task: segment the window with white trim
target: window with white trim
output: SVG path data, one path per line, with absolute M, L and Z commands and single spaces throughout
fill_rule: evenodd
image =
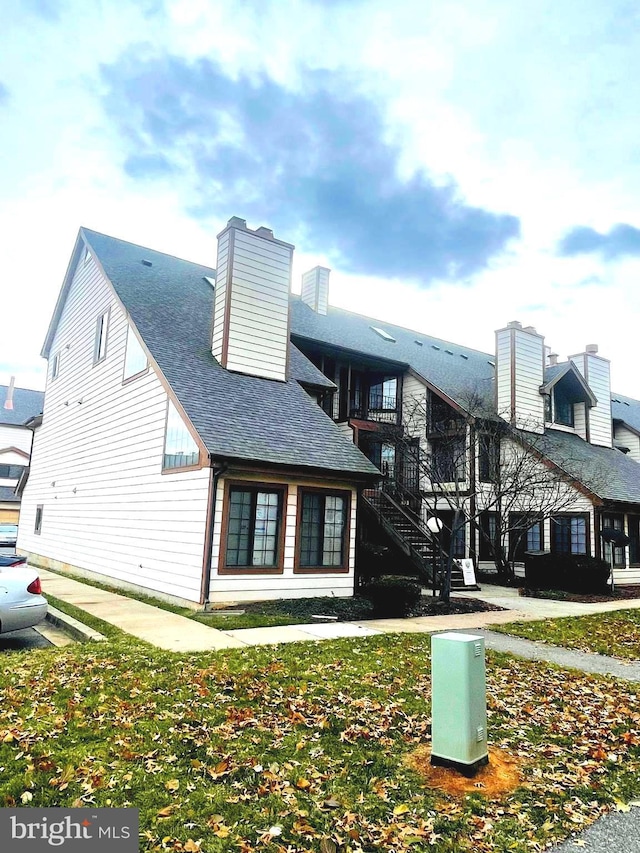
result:
M 52 359 L 51 372 L 51 381 L 57 379 L 60 369 L 60 354 L 59 352 L 54 355 Z

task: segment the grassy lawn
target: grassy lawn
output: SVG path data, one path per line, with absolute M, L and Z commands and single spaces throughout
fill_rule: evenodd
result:
M 530 622 L 515 622 L 499 626 L 493 626 L 493 630 L 533 640 L 540 640 L 551 644 L 615 657 L 627 660 L 640 659 L 640 610 L 632 609 L 584 616 L 556 618 Z
M 633 686 L 491 653 L 488 657 L 489 743 L 513 754 L 522 765 L 522 785 L 498 800 L 485 799 L 480 788 L 457 799 L 431 787 L 406 761 L 418 746 L 429 743 L 429 637 L 422 635 L 386 635 L 352 640 L 252 648 L 186 656 L 159 651 L 124 638 L 55 650 L 5 654 L 0 680 L 0 806 L 135 806 L 140 809 L 143 851 L 264 851 L 268 853 L 387 851 L 535 851 L 594 820 L 604 809 L 628 802 L 640 793 L 640 697 Z

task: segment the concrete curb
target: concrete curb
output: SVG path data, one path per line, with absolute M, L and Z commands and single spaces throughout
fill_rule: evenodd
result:
M 105 636 L 74 618 L 49 605 L 46 620 L 57 627 L 65 631 L 75 639 L 81 642 L 90 640 L 101 641 L 107 640 Z

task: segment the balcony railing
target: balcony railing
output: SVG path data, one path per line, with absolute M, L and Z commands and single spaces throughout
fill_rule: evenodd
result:
M 361 392 L 357 392 L 353 397 L 351 401 L 349 412 L 350 417 L 386 423 L 396 424 L 398 421 L 398 414 L 397 401 L 395 397 L 388 396 L 372 395 L 369 401 L 369 405 L 365 407 Z

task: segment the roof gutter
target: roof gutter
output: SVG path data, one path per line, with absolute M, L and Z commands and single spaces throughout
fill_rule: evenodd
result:
M 217 469 L 212 461 L 211 466 L 211 475 L 209 481 L 209 487 L 205 535 L 205 542 L 203 558 L 203 568 L 202 573 L 200 602 L 204 607 L 209 603 L 211 568 L 213 545 L 217 490 L 218 480 L 229 469 L 229 463 L 224 460 Z

